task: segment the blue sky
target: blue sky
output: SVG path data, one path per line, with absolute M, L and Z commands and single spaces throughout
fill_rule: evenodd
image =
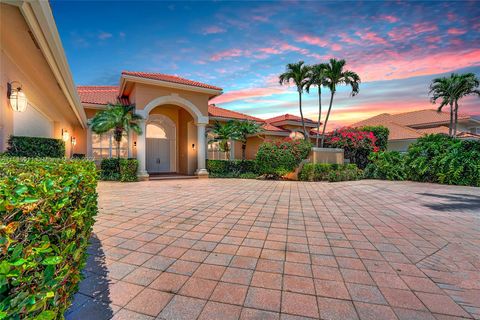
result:
M 74 77 L 77 85 L 117 85 L 121 70 L 156 72 L 173 74 L 223 87 L 225 93 L 214 101 L 219 106 L 262 117 L 286 113 L 298 114 L 297 96 L 292 88 L 278 86 L 277 78 L 287 63 L 303 60 L 310 64 L 323 62 L 332 57 L 347 59 L 347 68 L 358 73 L 363 81 L 359 95 L 350 99 L 346 88 L 339 92 L 331 118 L 334 126 L 343 125 L 382 112 L 399 112 L 432 107 L 428 99 L 428 85 L 432 78 L 455 71 L 468 71 L 480 74 L 480 4 L 474 1 L 444 2 L 338 2 L 305 2 L 299 1 L 277 2 L 230 2 L 90 1 L 51 1 L 52 9 Z M 312 118 L 317 116 L 316 93 L 305 98 L 305 113 Z M 480 114 L 479 99 L 468 98 L 461 106 L 464 112 Z

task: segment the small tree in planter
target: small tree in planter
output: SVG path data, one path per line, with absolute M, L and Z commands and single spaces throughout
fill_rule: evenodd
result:
M 113 130 L 114 138 L 117 144 L 116 148 L 117 150 L 117 158 L 120 159 L 120 145 L 123 135 L 131 131 L 136 132 L 139 136 L 143 133 L 139 123 L 144 119 L 139 115 L 135 114 L 135 105 L 108 104 L 106 110 L 103 110 L 97 113 L 91 121 L 90 124 L 92 131 L 98 134 L 103 134 Z
M 242 160 L 246 160 L 246 149 L 248 137 L 253 135 L 257 135 L 263 131 L 262 126 L 254 121 L 249 120 L 245 121 L 233 121 L 233 139 L 242 143 Z
M 235 132 L 234 121 L 229 121 L 225 123 L 221 123 L 216 120 L 215 123 L 208 129 L 214 136 L 208 143 L 218 142 L 219 147 L 220 151 L 225 153 L 228 160 L 230 157 L 230 148 L 229 141 L 234 138 Z

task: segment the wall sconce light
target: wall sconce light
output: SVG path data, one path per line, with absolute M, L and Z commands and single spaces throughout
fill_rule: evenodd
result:
M 62 129 L 62 139 L 65 143 L 66 142 L 69 140 L 70 136 L 67 130 Z
M 27 106 L 27 99 L 25 94 L 22 90 L 22 86 L 19 82 L 15 81 L 7 83 L 7 96 L 9 100 L 11 106 L 13 110 L 19 112 L 23 112 L 26 110 Z
M 195 150 L 196 148 L 195 144 L 192 144 L 192 149 Z
M 72 146 L 75 146 L 77 142 L 75 137 L 71 137 L 71 142 Z
M 133 143 L 134 148 L 135 147 L 137 146 L 137 142 L 135 140 Z

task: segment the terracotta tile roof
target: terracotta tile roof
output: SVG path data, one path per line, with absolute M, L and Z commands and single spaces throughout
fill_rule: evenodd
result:
M 439 133 L 445 134 L 449 134 L 449 127 L 445 126 L 437 126 L 439 127 L 427 128 L 417 129 L 415 130 L 424 134 L 441 134 Z
M 116 86 L 78 86 L 77 89 L 80 99 L 82 103 L 105 105 L 109 103 L 120 103 L 129 104 L 128 99 L 118 97 L 119 92 L 119 88 Z
M 121 75 L 125 75 L 143 78 L 168 82 L 186 85 L 216 90 L 222 90 L 222 88 L 203 83 L 199 82 L 172 75 L 157 73 L 138 72 L 130 71 L 123 71 Z
M 284 121 L 296 121 L 301 122 L 301 117 L 289 114 L 285 114 L 271 118 L 264 120 L 268 123 L 274 123 Z M 305 122 L 308 123 L 316 123 L 316 122 L 310 119 L 306 118 L 304 118 Z
M 290 131 L 280 128 L 268 123 L 266 123 L 262 126 L 265 131 L 282 132 L 289 133 Z
M 250 120 L 260 122 L 265 122 L 265 120 L 251 116 L 238 112 L 218 107 L 212 104 L 208 106 L 208 110 L 209 116 L 214 117 L 225 118 L 229 119 Z

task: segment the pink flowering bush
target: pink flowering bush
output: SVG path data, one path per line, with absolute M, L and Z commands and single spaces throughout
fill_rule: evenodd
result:
M 268 178 L 278 178 L 287 174 L 293 171 L 297 168 L 301 161 L 307 158 L 312 146 L 312 145 L 309 141 L 301 140 L 295 140 L 288 138 L 284 140 L 272 141 L 266 141 L 260 146 L 256 156 L 257 167 L 260 174 L 264 175 Z
M 345 158 L 350 160 L 350 162 L 356 164 L 359 168 L 364 169 L 368 163 L 368 158 L 371 152 L 377 152 L 381 150 L 377 144 L 377 139 L 372 131 L 363 131 L 355 128 L 345 127 L 330 132 L 326 136 L 326 145 L 333 148 L 342 148 L 345 152 Z

